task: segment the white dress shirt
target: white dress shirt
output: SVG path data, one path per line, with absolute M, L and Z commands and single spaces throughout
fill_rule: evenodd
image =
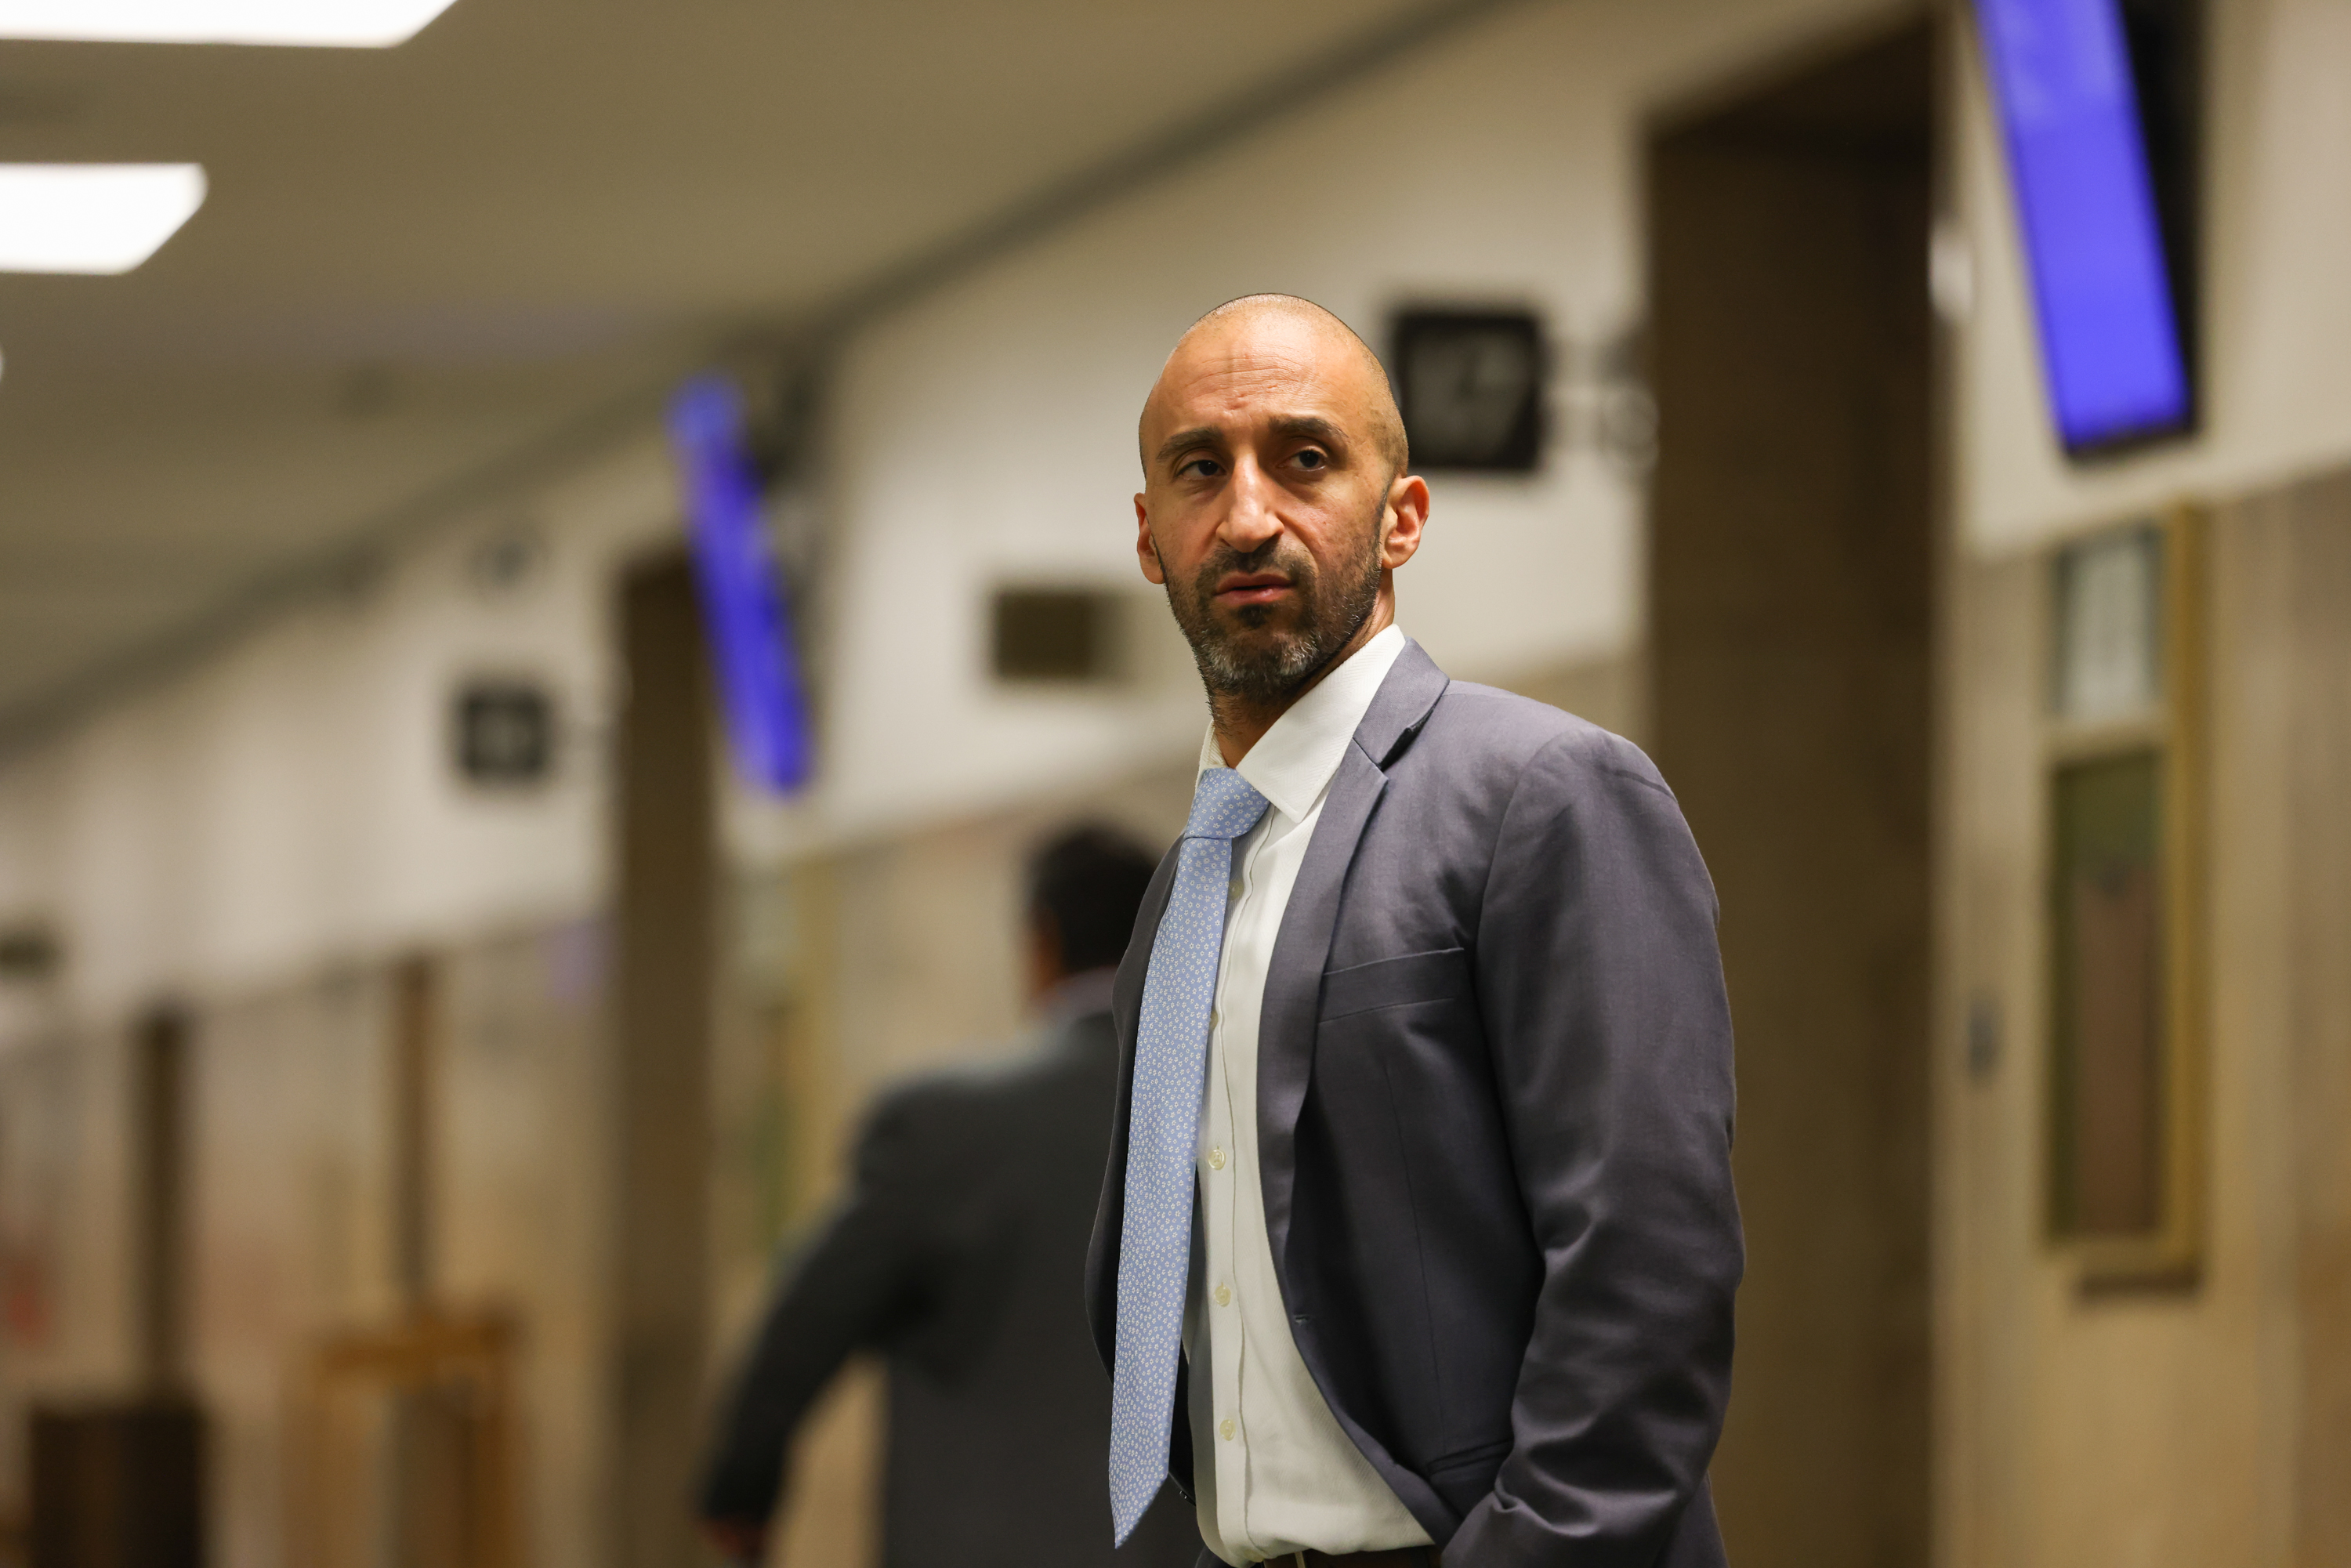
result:
M 1337 1553 L 1430 1544 L 1429 1537 L 1339 1426 L 1296 1349 L 1273 1267 L 1259 1173 L 1257 1104 L 1259 1018 L 1270 958 L 1300 867 L 1346 748 L 1405 640 L 1393 625 L 1377 634 L 1283 714 L 1241 760 L 1237 771 L 1270 803 L 1263 821 L 1238 841 L 1214 1007 L 1196 1167 L 1201 1208 L 1186 1331 L 1199 1528 L 1208 1548 L 1228 1564 L 1263 1561 L 1309 1550 Z M 1200 768 L 1224 766 L 1212 727 L 1202 747 Z

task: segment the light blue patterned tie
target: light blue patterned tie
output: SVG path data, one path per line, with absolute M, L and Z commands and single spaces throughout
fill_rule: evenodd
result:
M 1115 1543 L 1123 1544 L 1165 1479 L 1176 1376 L 1187 1285 L 1195 1191 L 1194 1166 L 1209 1026 L 1221 953 L 1235 841 L 1257 825 L 1269 802 L 1237 772 L 1221 767 L 1202 772 L 1180 848 L 1173 887 L 1152 946 L 1141 1006 L 1134 1075 L 1119 1268 L 1109 1477 Z

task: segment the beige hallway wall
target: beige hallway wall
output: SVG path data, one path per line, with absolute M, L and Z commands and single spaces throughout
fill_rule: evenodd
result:
M 2206 1239 L 2199 1279 L 2189 1288 L 2085 1291 L 2076 1260 L 2044 1238 L 2046 1019 L 2042 720 L 2046 688 L 2049 556 L 2042 552 L 1962 567 L 1954 601 L 1947 1007 L 1938 1021 L 1938 1534 L 1950 1568 L 2053 1568 L 2078 1563 L 2316 1565 L 2351 1562 L 2351 1164 L 2342 1153 L 2351 1104 L 2351 855 L 2343 807 L 2351 800 L 2351 477 L 2340 474 L 2218 507 L 2209 532 L 2208 1052 L 2203 1099 Z

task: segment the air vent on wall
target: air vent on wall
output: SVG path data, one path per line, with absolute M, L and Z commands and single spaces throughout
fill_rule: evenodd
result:
M 994 599 L 991 632 L 991 666 L 997 679 L 1010 682 L 1084 683 L 1113 679 L 1118 673 L 1115 594 L 1096 589 L 1029 587 L 998 589 Z
M 61 956 L 58 939 L 49 927 L 37 920 L 0 925 L 0 982 L 38 982 L 53 977 L 60 967 Z
M 1124 696 L 1152 698 L 1198 693 L 1192 653 L 1171 616 L 1164 591 L 1138 581 L 1131 587 L 1090 583 L 1029 583 L 998 584 L 990 590 L 987 612 L 988 670 L 995 681 L 1015 690 L 1081 694 L 1114 691 Z

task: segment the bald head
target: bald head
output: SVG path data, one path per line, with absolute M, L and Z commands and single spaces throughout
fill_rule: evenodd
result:
M 1311 300 L 1280 292 L 1242 296 L 1215 307 L 1196 319 L 1177 342 L 1146 401 L 1138 426 L 1139 453 L 1147 474 L 1154 461 L 1154 413 L 1163 415 L 1160 439 L 1172 434 L 1165 426 L 1176 392 L 1202 374 L 1231 370 L 1236 361 L 1263 357 L 1284 361 L 1319 382 L 1353 415 L 1361 434 L 1384 458 L 1391 478 L 1405 472 L 1409 461 L 1405 432 L 1385 370 L 1373 350 L 1338 316 Z
M 1139 428 L 1144 488 L 1134 497 L 1137 560 L 1146 580 L 1166 587 L 1172 612 L 1194 649 L 1228 765 L 1324 672 L 1393 622 L 1393 573 L 1416 552 L 1430 500 L 1426 482 L 1405 474 L 1405 436 L 1384 369 L 1366 345 L 1332 313 L 1297 297 L 1258 294 L 1231 301 L 1200 318 L 1175 346 L 1146 402 Z

